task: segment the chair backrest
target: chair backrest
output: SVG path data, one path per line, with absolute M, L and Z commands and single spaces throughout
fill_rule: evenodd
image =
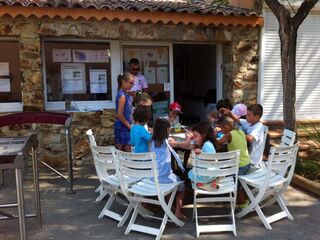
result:
M 95 138 L 93 134 L 91 129 L 89 129 L 86 133 L 88 137 L 89 141 L 89 144 L 93 157 L 95 168 L 100 181 L 104 178 L 108 177 L 109 175 L 114 173 L 115 171 L 115 167 L 114 158 L 112 152 L 113 146 L 97 146 L 96 143 Z
M 155 152 L 142 153 L 138 153 L 126 152 L 118 150 L 114 148 L 112 151 L 116 160 L 116 169 L 122 190 L 128 198 L 131 194 L 127 191 L 130 184 L 132 184 L 132 179 L 153 178 L 157 188 L 158 194 L 159 192 L 158 176 L 157 165 L 155 158 Z
M 237 180 L 240 151 L 241 150 L 228 152 L 220 153 L 206 153 L 196 154 L 193 152 L 194 165 L 192 170 L 194 175 L 195 185 L 196 183 L 197 176 L 203 176 L 210 177 L 215 176 L 220 177 L 224 177 L 232 175 L 235 175 Z
M 271 148 L 270 153 L 268 160 L 266 164 L 267 164 L 268 171 L 271 171 L 284 177 L 287 179 L 288 184 L 290 183 L 293 175 L 299 146 L 297 142 L 295 145 L 284 147 L 285 146 L 273 147 Z
M 296 133 L 287 129 L 284 129 L 283 134 L 281 140 L 280 146 L 292 146 L 294 144 L 296 136 Z

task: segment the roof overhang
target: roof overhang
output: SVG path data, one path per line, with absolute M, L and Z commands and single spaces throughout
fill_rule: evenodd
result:
M 263 26 L 263 18 L 259 16 L 246 16 L 222 15 L 203 14 L 177 13 L 141 11 L 134 11 L 112 10 L 88 8 L 63 8 L 41 7 L 4 6 L 0 6 L 0 17 L 6 16 L 10 16 L 14 18 L 20 16 L 26 17 L 46 18 L 46 17 L 51 19 L 58 18 L 64 19 L 71 18 L 75 20 L 82 20 L 80 19 L 88 20 L 92 19 L 99 20 L 106 20 L 110 21 L 117 20 L 122 22 L 126 21 L 148 23 L 146 22 L 169 24 L 183 24 L 187 25 L 191 24 L 195 25 L 214 26 L 228 26 L 261 27 Z

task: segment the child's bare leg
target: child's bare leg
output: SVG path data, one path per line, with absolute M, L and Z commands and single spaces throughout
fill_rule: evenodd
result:
M 246 200 L 246 194 L 244 190 L 244 188 L 243 190 L 242 188 L 238 190 L 237 196 L 238 204 L 244 204 Z
M 176 202 L 175 213 L 176 217 L 184 219 L 187 217 L 181 212 L 181 209 L 182 207 L 185 194 L 185 189 L 182 191 L 177 192 L 176 197 Z

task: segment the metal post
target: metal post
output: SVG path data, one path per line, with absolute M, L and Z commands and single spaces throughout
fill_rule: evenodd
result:
M 71 141 L 70 128 L 66 128 L 66 136 L 67 154 L 67 161 L 68 173 L 68 177 L 69 191 L 67 191 L 71 194 L 74 193 L 73 188 L 73 171 L 72 148 Z
M 16 189 L 17 193 L 18 209 L 19 220 L 20 236 L 20 240 L 26 240 L 27 238 L 25 224 L 25 220 L 24 201 L 23 187 L 22 178 L 22 173 L 20 168 L 16 168 L 15 170 L 16 180 Z
M 36 215 L 36 219 L 37 225 L 40 230 L 42 229 L 42 223 L 41 210 L 40 199 L 39 182 L 39 178 L 37 164 L 37 153 L 35 147 L 32 147 L 32 161 L 33 169 L 34 187 L 35 206 Z

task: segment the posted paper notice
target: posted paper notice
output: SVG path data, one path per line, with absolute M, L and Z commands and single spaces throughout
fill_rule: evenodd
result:
M 71 62 L 71 49 L 53 49 L 52 52 L 53 62 Z
M 62 89 L 62 93 L 65 94 L 69 94 L 84 93 L 86 92 L 85 83 L 85 65 L 83 64 L 75 64 L 71 63 L 69 64 L 61 64 L 61 71 Z
M 107 71 L 104 69 L 91 69 L 89 73 L 90 77 L 90 93 L 107 93 Z

